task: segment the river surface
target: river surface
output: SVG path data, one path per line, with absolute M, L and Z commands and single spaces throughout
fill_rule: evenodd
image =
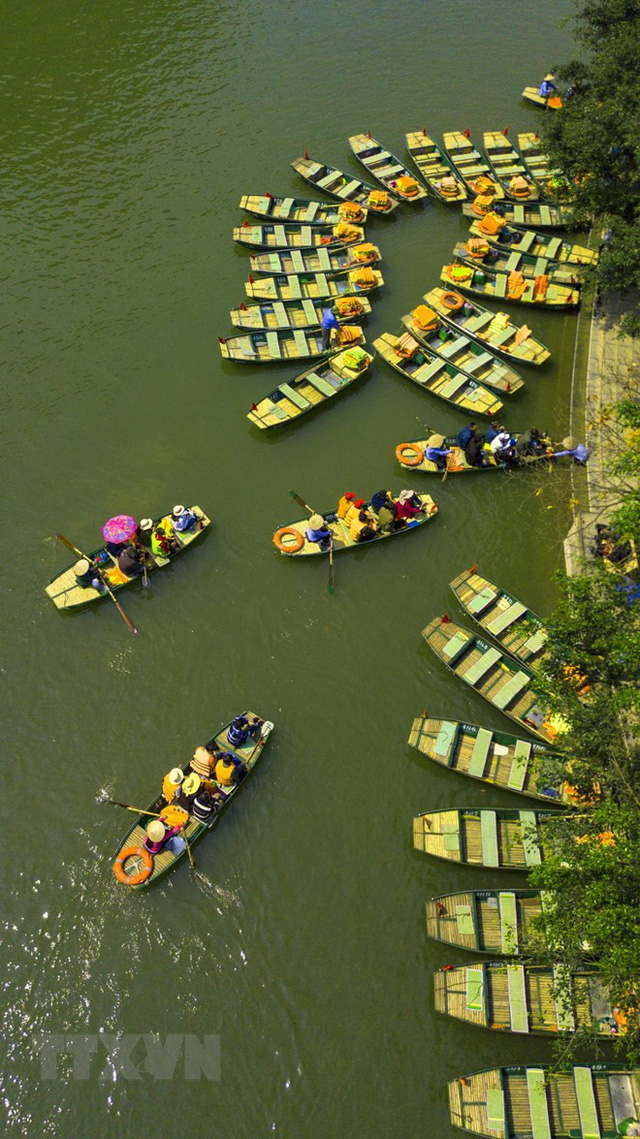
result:
M 293 1139 L 449 1137 L 446 1080 L 483 1066 L 549 1058 L 547 1043 L 499 1037 L 434 1016 L 431 973 L 453 957 L 425 938 L 424 903 L 431 895 L 467 885 L 508 884 L 504 876 L 444 867 L 412 852 L 411 816 L 448 805 L 525 806 L 526 802 L 440 771 L 405 745 L 413 716 L 424 710 L 508 730 L 508 722 L 446 672 L 421 640 L 420 629 L 437 613 L 459 614 L 447 583 L 471 563 L 546 615 L 556 599 L 552 579 L 583 476 L 570 473 L 412 480 L 438 500 L 439 517 L 413 536 L 336 558 L 336 592 L 328 596 L 326 559 L 283 560 L 270 543 L 275 527 L 301 514 L 288 491 L 326 511 L 346 488 L 366 497 L 385 484 L 397 493 L 407 483 L 393 456 L 397 442 L 422 436 L 424 423 L 457 432 L 464 418 L 379 364 L 353 393 L 282 431 L 258 433 L 244 418 L 252 403 L 296 370 L 222 364 L 216 336 L 229 334 L 228 309 L 242 300 L 248 257 L 230 241 L 242 192 L 311 195 L 288 166 L 303 151 L 358 174 L 345 137 L 366 129 L 401 155 L 406 130 L 485 129 L 536 129 L 537 112 L 520 101 L 520 90 L 571 53 L 568 0 L 480 5 L 465 0 L 378 2 L 121 0 L 117 5 L 35 0 L 9 6 L 0 43 L 3 164 L 3 451 L 7 520 L 2 583 L 6 743 L 3 776 L 2 1096 L 9 1135 L 72 1139 L 173 1134 L 234 1139 L 278 1134 Z M 121 888 L 111 873 L 112 850 L 133 816 L 97 801 L 101 790 L 135 806 L 147 804 L 165 772 L 246 705 L 274 721 L 277 728 L 260 765 L 215 833 L 198 848 L 196 883 L 185 866 L 146 895 Z M 72 616 L 58 614 L 43 587 L 70 559 L 53 535 L 60 530 L 81 548 L 94 548 L 102 522 L 113 513 L 156 514 L 178 501 L 203 505 L 215 522 L 199 549 L 120 600 L 140 631 L 132 638 L 108 601 Z M 457 212 L 432 202 L 373 222 L 368 235 L 382 246 L 385 285 L 366 328 L 370 342 L 419 301 L 466 228 Z M 536 424 L 560 439 L 568 429 L 577 317 L 536 313 L 532 324 L 554 354 L 548 368 L 524 371 L 527 386 L 506 413 L 515 428 Z M 179 1058 L 167 1079 L 153 1078 L 140 1034 L 220 1050 L 220 1079 Z M 67 1035 L 76 1051 L 47 1066 L 37 1046 Z M 132 1067 L 119 1063 L 106 1038 L 125 1034 Z

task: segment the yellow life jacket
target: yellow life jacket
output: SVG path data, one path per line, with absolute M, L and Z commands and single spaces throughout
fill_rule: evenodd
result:
M 349 274 L 349 279 L 352 284 L 358 288 L 365 288 L 370 287 L 376 284 L 377 280 L 375 273 L 370 267 L 363 266 Z
M 360 301 L 354 297 L 341 297 L 336 299 L 334 308 L 340 316 L 359 315 L 364 311 L 364 307 Z
M 216 763 L 215 774 L 216 781 L 225 786 L 230 786 L 233 782 L 234 764 L 225 760 L 223 757 Z
M 449 196 L 456 195 L 458 188 L 458 184 L 456 179 L 451 174 L 442 178 L 438 184 L 438 188 L 442 194 Z
M 472 269 L 464 265 L 456 265 L 447 266 L 447 274 L 453 281 L 460 282 L 465 281 L 471 278 L 473 272 Z
M 489 235 L 495 235 L 501 233 L 506 224 L 505 220 L 493 212 L 488 212 L 481 220 L 478 224 L 480 230 Z
M 418 183 L 411 177 L 404 175 L 397 178 L 396 187 L 399 192 L 405 196 L 412 197 L 417 195 L 419 191 Z
M 346 222 L 340 222 L 334 229 L 334 236 L 344 243 L 352 242 L 358 240 L 361 235 L 360 230 L 354 226 L 349 224 Z
M 474 182 L 470 183 L 472 188 L 476 194 L 491 194 L 493 197 L 495 190 L 495 185 L 492 179 L 485 175 L 481 175 L 476 178 Z
M 433 310 L 425 305 L 421 304 L 412 310 L 412 314 L 418 327 L 424 331 L 433 331 L 437 327 L 439 318 Z
M 546 297 L 548 288 L 548 275 L 542 274 L 534 278 L 534 295 L 536 298 L 543 299 Z
M 389 202 L 389 195 L 387 191 L 381 190 L 373 190 L 369 192 L 368 201 L 368 206 L 373 209 L 378 211 L 387 209 Z
M 359 326 L 342 325 L 339 334 L 341 344 L 348 344 L 361 340 L 362 332 Z
M 471 207 L 472 209 L 477 215 L 482 216 L 487 213 L 493 203 L 494 197 L 493 195 L 483 194 L 478 194 L 474 200 Z
M 394 347 L 395 352 L 404 359 L 410 359 L 415 356 L 420 347 L 419 343 L 408 333 L 405 333 L 398 338 L 397 337 Z
M 482 259 L 489 251 L 489 246 L 488 242 L 481 238 L 472 237 L 466 242 L 465 247 L 466 252 L 473 258 Z
M 361 221 L 363 217 L 363 210 L 361 206 L 353 202 L 347 201 L 340 204 L 338 208 L 338 212 L 341 218 L 346 222 L 350 222 L 355 223 Z
M 363 243 L 353 247 L 353 256 L 357 261 L 365 263 L 372 261 L 376 257 L 377 253 L 376 247 L 370 243 Z
M 524 291 L 526 283 L 522 273 L 520 271 L 514 270 L 509 275 L 507 285 L 507 296 L 518 299 Z

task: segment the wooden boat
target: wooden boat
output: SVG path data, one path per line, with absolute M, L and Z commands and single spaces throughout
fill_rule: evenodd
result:
M 296 158 L 291 165 L 298 175 L 303 179 L 331 196 L 367 207 L 372 213 L 383 216 L 391 214 L 398 207 L 398 201 L 390 195 L 382 193 L 375 187 L 337 169 L 311 159 L 306 154 L 302 157 Z
M 451 581 L 450 586 L 463 608 L 482 629 L 491 636 L 516 660 L 534 670 L 538 669 L 545 650 L 547 635 L 542 618 L 494 583 L 477 573 L 477 567 L 464 571 Z
M 251 332 L 226 338 L 218 338 L 221 353 L 223 358 L 246 364 L 278 363 L 324 356 L 328 356 L 336 351 L 336 346 L 323 350 L 321 329 L 304 330 L 303 329 Z M 358 326 L 349 326 L 352 345 L 364 343 L 364 334 Z
M 373 357 L 365 351 L 363 364 L 358 368 L 349 367 L 350 348 L 333 355 L 327 360 L 304 372 L 289 382 L 282 384 L 252 407 L 247 417 L 258 428 L 271 428 L 293 421 L 344 391 L 369 370 Z
M 519 275 L 512 280 L 512 274 L 492 272 L 486 268 L 475 270 L 464 265 L 451 264 L 443 266 L 440 278 L 446 285 L 492 299 L 541 307 L 577 311 L 580 303 L 580 290 L 575 287 L 569 287 L 552 283 L 538 285 L 538 281 L 544 282 L 544 278 L 526 280 Z
M 517 137 L 519 153 L 529 173 L 543 193 L 547 193 L 549 180 L 558 175 L 559 171 L 552 169 L 550 158 L 542 149 L 538 134 L 533 132 L 520 132 Z
M 626 1069 L 619 1065 L 594 1063 L 579 1065 L 558 1071 L 544 1065 L 495 1068 L 459 1077 L 448 1084 L 450 1121 L 452 1125 L 472 1134 L 498 1139 L 619 1139 L 622 1133 L 618 1126 L 625 1120 L 640 1118 L 640 1069 Z
M 235 326 L 253 331 L 263 330 L 295 328 L 307 329 L 320 327 L 326 303 L 302 300 L 290 301 L 265 301 L 247 305 L 243 303 L 236 309 L 230 311 L 231 321 Z M 339 323 L 349 323 L 358 322 L 371 312 L 371 303 L 365 298 L 348 297 L 330 307 Z
M 107 594 L 99 592 L 91 586 L 85 588 L 78 585 L 74 570 L 77 559 L 47 584 L 45 591 L 58 609 L 70 609 L 103 599 Z M 171 563 L 191 546 L 211 524 L 211 520 L 198 505 L 189 508 L 197 515 L 197 520 L 191 530 L 174 534 L 180 548 L 168 557 L 164 558 L 154 555 L 148 550 L 148 572 L 152 572 Z M 100 573 L 106 580 L 111 592 L 115 593 L 136 581 L 140 581 L 140 575 L 128 576 L 119 569 L 116 559 L 108 553 L 104 545 L 86 555 L 93 561 L 97 560 Z M 156 525 L 166 512 L 154 520 Z
M 443 358 L 455 368 L 481 383 L 506 395 L 515 393 L 525 385 L 517 371 L 485 350 L 475 341 L 457 332 L 445 323 L 433 310 L 421 305 L 401 318 L 404 326 L 411 335 L 423 345 Z
M 560 206 L 539 202 L 528 202 L 520 203 L 505 201 L 500 201 L 500 213 L 508 223 L 512 223 L 529 228 L 556 228 L 569 229 L 569 222 L 566 212 Z M 485 209 L 478 206 L 474 207 L 474 203 L 466 202 L 462 204 L 462 214 L 476 221 L 487 212 L 490 207 Z
M 533 337 L 527 326 L 520 326 L 512 322 L 508 313 L 503 312 L 495 313 L 456 292 L 452 292 L 437 286 L 424 295 L 425 303 L 435 310 L 445 323 L 464 332 L 494 352 L 525 364 L 540 365 L 550 359 L 550 352 L 542 342 Z
M 502 954 L 506 956 L 531 955 L 545 946 L 542 935 L 535 927 L 535 921 L 542 915 L 545 893 L 536 890 L 525 889 L 512 891 L 490 890 L 471 890 L 443 895 L 432 899 L 426 905 L 427 936 L 442 943 L 474 952 L 493 955 Z
M 466 460 L 464 451 L 458 444 L 456 436 L 443 436 L 444 440 L 443 446 L 454 453 L 447 459 L 447 470 L 448 476 L 466 473 L 502 470 L 509 470 L 511 474 L 515 468 L 509 468 L 503 463 L 497 461 L 488 444 L 483 445 L 483 453 L 486 465 L 481 467 L 471 466 Z M 429 435 L 425 438 L 401 443 L 395 449 L 396 457 L 401 466 L 410 471 L 420 471 L 425 473 L 443 475 L 443 470 L 425 456 Z M 526 456 L 520 457 L 519 468 L 547 459 L 546 455 Z M 426 428 L 432 434 L 440 434 L 436 429 Z
M 373 344 L 374 349 L 388 364 L 401 374 L 445 401 L 473 414 L 494 416 L 503 406 L 494 393 L 415 340 L 407 333 L 394 336 L 384 332 Z
M 171 810 L 161 793 L 150 804 L 147 811 L 139 815 L 119 843 L 115 853 L 116 860 L 122 860 L 122 868 L 125 874 L 133 878 L 143 870 L 145 860 L 151 859 L 151 872 L 141 881 L 126 882 L 132 889 L 145 889 L 162 879 L 181 862 L 189 857 L 187 848 L 176 854 L 166 847 L 154 856 L 141 851 L 146 835 L 146 827 L 152 816 Z M 229 723 L 216 734 L 211 744 L 219 750 L 230 753 L 242 762 L 247 770 L 247 775 L 252 771 L 261 755 L 268 740 L 274 725 L 265 720 L 261 727 L 261 734 L 254 733 L 255 738 L 250 737 L 243 746 L 237 747 L 229 742 L 228 735 Z M 229 786 L 220 784 L 215 778 L 211 781 L 222 800 L 222 805 L 209 822 L 205 824 L 190 816 L 183 833 L 191 849 L 212 829 L 231 800 L 246 781 L 246 775 L 241 783 Z M 181 766 L 186 776 L 192 769 L 189 761 Z M 248 718 L 256 718 L 254 713 L 248 711 L 242 714 Z M 126 857 L 128 849 L 132 853 Z
M 250 259 L 250 271 L 271 274 L 279 273 L 289 275 L 296 275 L 312 272 L 344 272 L 362 265 L 373 265 L 381 260 L 381 255 L 378 247 L 370 243 L 359 245 L 335 247 L 319 247 L 312 249 L 299 249 L 253 255 Z
M 544 694 L 536 688 L 533 674 L 515 663 L 511 658 L 470 631 L 454 623 L 446 615 L 442 618 L 435 617 L 421 632 L 427 643 L 443 663 L 461 679 L 511 719 L 548 744 L 555 744 L 560 733 L 566 729 L 566 723 L 552 714 L 546 704 Z
M 271 220 L 294 222 L 315 226 L 334 226 L 343 221 L 355 224 L 365 224 L 368 212 L 365 206 L 354 202 L 339 206 L 329 203 L 319 201 L 288 197 L 275 197 L 269 193 L 265 195 L 243 195 L 238 207 L 255 216 Z
M 248 221 L 233 229 L 233 241 L 249 248 L 257 248 L 274 250 L 305 249 L 328 246 L 337 247 L 364 241 L 365 233 L 362 227 L 342 223 L 327 230 L 296 224 L 271 224 L 253 225 Z
M 245 287 L 246 294 L 257 299 L 279 300 L 283 301 L 305 299 L 315 300 L 332 299 L 346 296 L 366 294 L 382 286 L 385 282 L 379 270 L 366 266 L 359 269 L 329 276 L 323 273 L 301 275 L 301 276 L 278 275 L 264 276 L 255 281 L 250 275 Z
M 426 130 L 409 132 L 405 135 L 407 148 L 424 181 L 435 196 L 447 204 L 455 204 L 467 199 L 467 190 L 463 182 L 455 173 L 453 168 L 433 139 L 427 134 Z
M 419 815 L 413 819 L 413 840 L 415 849 L 440 859 L 472 867 L 509 870 L 522 872 L 540 864 L 545 856 L 540 828 L 542 823 L 554 816 L 531 810 L 513 810 L 445 809 Z
M 534 202 L 538 200 L 540 195 L 539 189 L 530 176 L 522 160 L 504 133 L 499 131 L 488 131 L 483 133 L 483 146 L 485 154 L 496 179 L 502 184 L 507 198 L 519 202 Z M 520 187 L 517 191 L 514 186 L 514 179 Z
M 451 164 L 465 185 L 472 194 L 493 194 L 496 200 L 502 200 L 504 196 L 504 189 L 494 175 L 487 161 L 474 146 L 470 139 L 462 132 L 458 131 L 444 132 L 444 149 Z
M 387 150 L 368 134 L 361 133 L 350 136 L 348 142 L 355 156 L 381 185 L 393 196 L 407 202 L 416 202 L 427 197 L 427 191 L 421 181 L 413 176 L 397 157 Z
M 539 107 L 550 109 L 560 109 L 562 105 L 562 99 L 557 92 L 553 92 L 551 96 L 541 96 L 539 93 L 539 87 L 533 86 L 527 86 L 523 91 L 521 97 L 525 100 Z
M 398 536 L 409 532 L 434 518 L 439 510 L 430 495 L 419 494 L 423 513 L 408 521 L 405 527 L 399 530 L 377 532 L 371 541 L 357 543 L 350 535 L 348 526 L 331 511 L 322 512 L 322 516 L 333 535 L 333 553 L 354 548 L 363 549 L 377 542 Z M 309 522 L 308 518 L 288 523 L 278 529 L 274 535 L 274 544 L 281 554 L 292 556 L 308 556 L 327 555 L 330 548 L 320 549 L 318 543 L 309 541 L 306 536 Z M 371 514 L 377 517 L 368 502 L 365 507 Z
M 525 796 L 551 803 L 572 805 L 573 801 L 566 793 L 564 779 L 554 779 L 551 773 L 553 761 L 558 758 L 556 753 L 535 742 L 461 721 L 436 719 L 424 715 L 414 719 L 408 741 L 409 745 L 433 761 L 453 771 Z M 550 769 L 545 774 L 545 765 Z
M 581 289 L 582 283 L 578 274 L 577 266 L 563 266 L 558 262 L 516 251 L 504 246 L 490 244 L 485 238 L 472 237 L 455 245 L 452 255 L 455 259 L 473 268 L 479 268 L 484 272 L 509 274 L 513 272 L 520 273 L 525 280 L 534 280 L 540 276 L 546 276 L 550 283 L 564 285 L 574 289 Z
M 592 1030 L 601 1038 L 612 1039 L 618 1034 L 610 1000 L 598 972 L 594 968 L 571 970 L 560 964 L 548 965 L 477 961 L 468 965 L 447 966 L 434 974 L 435 1009 L 439 1013 L 478 1026 L 516 1034 L 548 1036 L 569 1035 L 581 1030 Z
M 576 266 L 594 264 L 598 259 L 597 251 L 575 243 L 565 242 L 554 236 L 538 233 L 533 230 L 511 224 L 508 229 L 509 237 L 507 241 L 500 233 L 485 232 L 482 220 L 477 219 L 470 227 L 470 235 L 484 239 L 491 244 L 512 252 L 525 253 L 534 257 Z

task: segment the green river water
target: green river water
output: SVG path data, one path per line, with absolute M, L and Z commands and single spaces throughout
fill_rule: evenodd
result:
M 336 558 L 336 595 L 327 594 L 327 560 L 287 561 L 270 544 L 274 528 L 300 514 L 288 490 L 327 510 L 346 488 L 363 495 L 407 484 L 393 456 L 396 443 L 423 435 L 423 423 L 457 432 L 464 418 L 380 365 L 349 395 L 282 431 L 258 433 L 245 418 L 251 402 L 296 372 L 294 368 L 243 368 L 221 362 L 216 336 L 229 334 L 228 309 L 242 300 L 248 256 L 230 241 L 241 192 L 311 195 L 288 166 L 303 151 L 358 174 L 345 137 L 365 129 L 401 155 L 406 130 L 485 129 L 536 129 L 537 112 L 520 101 L 520 90 L 571 53 L 568 0 L 475 5 L 468 0 L 378 2 L 127 0 L 109 4 L 33 0 L 6 8 L 0 51 L 3 170 L 2 225 L 5 548 L 3 572 L 5 736 L 3 804 L 2 1093 L 8 1135 L 84 1139 L 154 1134 L 241 1139 L 277 1134 L 292 1139 L 448 1139 L 446 1079 L 493 1064 L 549 1059 L 547 1042 L 499 1037 L 434 1016 L 431 973 L 455 956 L 425 938 L 424 902 L 436 892 L 505 882 L 505 877 L 446 867 L 412 852 L 411 819 L 418 811 L 454 805 L 524 806 L 526 802 L 439 770 L 405 746 L 412 719 L 421 710 L 508 730 L 508 722 L 446 672 L 425 646 L 419 631 L 436 612 L 460 616 L 447 582 L 472 563 L 544 615 L 551 610 L 574 489 L 580 495 L 584 474 L 564 468 L 552 474 L 411 480 L 438 501 L 440 516 L 413 536 Z M 276 722 L 276 731 L 260 765 L 213 836 L 198 848 L 198 884 L 184 867 L 146 895 L 119 887 L 110 871 L 113 848 L 133 817 L 96 801 L 99 791 L 144 806 L 166 771 L 245 705 Z M 199 502 L 215 520 L 207 539 L 176 566 L 120 596 L 140 632 L 132 638 L 108 602 L 70 616 L 58 614 L 43 587 L 70 560 L 55 531 L 90 549 L 111 513 L 154 514 L 178 502 Z M 368 235 L 382 247 L 385 284 L 367 326 L 368 341 L 389 330 L 432 284 L 466 226 L 458 213 L 433 202 L 372 223 Z M 568 429 L 577 318 L 536 312 L 532 327 L 554 352 L 549 367 L 523 370 L 527 386 L 506 412 L 509 425 L 548 428 L 559 439 Z M 182 1059 L 170 1079 L 154 1079 L 137 1047 L 138 1080 L 108 1064 L 99 1036 L 219 1037 L 221 1079 L 187 1079 Z M 87 1035 L 85 1071 L 62 1056 L 54 1073 L 44 1069 L 36 1045 L 43 1037 Z

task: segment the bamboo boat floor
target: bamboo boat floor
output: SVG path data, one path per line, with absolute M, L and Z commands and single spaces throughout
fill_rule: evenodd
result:
M 446 944 L 472 952 L 493 955 L 518 956 L 544 949 L 544 937 L 536 928 L 536 922 L 542 914 L 543 894 L 537 890 L 495 891 L 466 890 L 431 899 L 426 905 L 426 924 L 428 937 Z

